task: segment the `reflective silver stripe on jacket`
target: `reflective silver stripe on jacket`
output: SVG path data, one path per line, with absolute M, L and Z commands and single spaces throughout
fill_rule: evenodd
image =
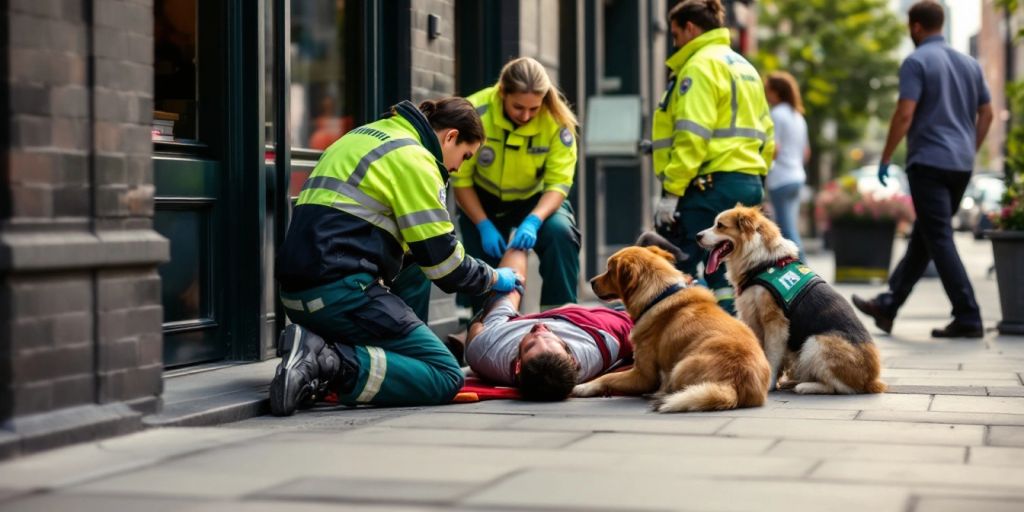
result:
M 361 158 L 355 169 L 346 181 L 351 185 L 358 186 L 365 176 L 371 164 L 390 152 L 405 146 L 420 144 L 416 140 L 408 138 L 390 140 L 389 141 L 375 148 Z
M 370 209 L 386 214 L 390 214 L 390 208 L 349 183 L 343 182 L 336 178 L 325 176 L 317 176 L 307 180 L 303 187 L 303 191 L 310 189 L 316 188 L 329 190 L 354 200 L 358 203 Z
M 489 108 L 489 104 L 485 104 L 480 106 L 476 107 L 476 112 L 481 116 L 487 112 Z
M 397 223 L 400 228 L 404 230 L 421 225 L 436 222 L 449 221 L 450 218 L 447 210 L 441 209 L 433 209 L 431 210 L 425 210 L 404 215 L 397 218 Z
M 454 271 L 461 264 L 464 259 L 465 253 L 463 246 L 460 242 L 450 255 L 442 261 L 436 265 L 421 268 L 424 274 L 431 280 L 437 280 L 442 278 Z
M 332 206 L 339 210 L 350 214 L 368 222 L 384 230 L 393 236 L 397 240 L 403 240 L 400 236 L 397 224 L 390 217 L 362 206 L 363 205 L 341 202 L 337 202 Z
M 651 146 L 652 150 L 656 150 L 668 148 L 672 147 L 674 139 L 673 137 L 663 138 L 652 141 Z
M 734 78 L 731 82 L 731 119 L 729 128 L 710 130 L 691 120 L 677 120 L 674 126 L 675 131 L 688 131 L 707 141 L 713 138 L 743 137 L 760 140 L 763 144 L 767 139 L 766 132 L 751 128 L 737 128 L 738 104 L 736 82 Z M 672 138 L 664 138 L 653 142 L 651 147 L 655 150 L 672 146 Z
M 695 122 L 690 120 L 679 120 L 674 124 L 675 131 L 687 131 L 695 134 L 705 140 L 711 139 L 712 134 L 710 130 Z M 662 141 L 666 139 L 658 139 Z

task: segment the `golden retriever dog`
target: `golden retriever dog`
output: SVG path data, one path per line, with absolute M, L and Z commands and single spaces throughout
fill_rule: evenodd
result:
M 710 251 L 706 272 L 714 272 L 722 261 L 727 263 L 726 277 L 735 289 L 737 314 L 758 336 L 771 367 L 771 389 L 792 387 L 799 394 L 836 394 L 881 393 L 887 388 L 879 379 L 880 365 L 878 351 L 871 337 L 849 303 L 828 284 L 797 259 L 799 250 L 793 242 L 782 237 L 777 226 L 763 215 L 758 208 L 737 206 L 716 216 L 715 226 L 697 233 L 698 244 Z M 785 369 L 786 379 L 777 383 Z
M 609 258 L 606 272 L 591 280 L 593 291 L 603 300 L 621 299 L 635 323 L 631 336 L 634 346 L 634 366 L 629 370 L 607 374 L 593 381 L 575 386 L 573 395 L 579 397 L 604 396 L 613 394 L 642 395 L 656 392 L 653 409 L 662 412 L 706 411 L 761 406 L 766 400 L 769 381 L 769 366 L 753 332 L 745 325 L 719 308 L 713 293 L 703 287 L 689 286 L 687 276 L 675 268 L 671 254 L 655 246 L 624 248 Z

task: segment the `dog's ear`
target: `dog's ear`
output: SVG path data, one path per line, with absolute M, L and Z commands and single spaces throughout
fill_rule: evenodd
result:
M 644 248 L 656 255 L 665 259 L 670 263 L 675 264 L 676 260 L 673 254 L 665 250 L 660 247 L 652 245 Z
M 738 212 L 733 216 L 737 225 L 737 229 L 741 232 L 752 232 L 756 231 L 756 218 L 747 212 Z

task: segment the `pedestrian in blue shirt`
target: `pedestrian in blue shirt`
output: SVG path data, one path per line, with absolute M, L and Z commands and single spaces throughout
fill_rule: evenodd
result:
M 950 48 L 941 34 L 944 18 L 943 6 L 932 0 L 921 0 L 909 9 L 909 31 L 917 49 L 902 63 L 899 73 L 899 101 L 893 117 L 878 171 L 878 179 L 885 185 L 891 155 L 903 137 L 907 137 L 907 171 L 912 198 L 917 217 L 906 252 L 889 279 L 889 290 L 869 300 L 853 295 L 853 302 L 858 309 L 874 318 L 876 325 L 886 333 L 890 332 L 898 309 L 906 300 L 930 261 L 934 261 L 945 291 L 952 305 L 953 321 L 944 328 L 932 330 L 932 336 L 980 338 L 983 334 L 980 312 L 970 281 L 954 244 L 951 221 L 970 179 L 976 151 L 983 141 L 993 118 L 989 92 L 979 65 L 975 60 Z

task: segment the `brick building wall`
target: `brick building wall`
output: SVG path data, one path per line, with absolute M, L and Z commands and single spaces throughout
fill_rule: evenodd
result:
M 455 7 L 454 0 L 410 0 L 411 16 L 411 69 L 412 101 L 416 103 L 429 99 L 455 94 Z M 432 40 L 428 33 L 428 15 L 434 15 L 439 17 L 440 36 Z
M 90 3 L 53 0 L 0 0 L 0 33 L 0 109 L 5 127 L 0 136 L 0 279 L 0 457 L 136 429 L 142 413 L 158 410 L 162 381 L 162 350 L 160 284 L 155 265 L 167 259 L 167 242 L 152 231 L 153 193 L 149 126 L 152 113 L 152 0 L 94 0 Z

